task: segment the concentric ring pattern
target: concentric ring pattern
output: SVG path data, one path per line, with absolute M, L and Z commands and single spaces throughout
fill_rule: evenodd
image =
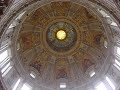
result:
M 77 38 L 76 30 L 75 29 L 72 25 L 65 22 L 58 22 L 49 27 L 47 33 L 46 32 L 47 40 L 47 41 L 49 45 L 53 50 L 61 52 L 64 51 L 66 51 L 72 48 L 72 47 L 75 43 Z M 65 39 L 62 40 L 58 39 L 56 35 L 57 35 L 57 32 L 61 31 L 59 30 L 63 30 L 66 34 L 66 35 Z

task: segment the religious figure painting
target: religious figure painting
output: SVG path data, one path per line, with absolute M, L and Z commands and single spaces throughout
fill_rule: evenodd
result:
M 67 79 L 68 78 L 67 73 L 65 68 L 61 68 L 57 70 L 57 74 L 56 79 L 64 78 Z

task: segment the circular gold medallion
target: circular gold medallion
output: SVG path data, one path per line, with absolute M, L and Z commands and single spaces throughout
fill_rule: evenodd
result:
M 66 37 L 66 32 L 63 30 L 59 30 L 56 35 L 57 37 L 57 39 L 62 40 L 64 40 Z

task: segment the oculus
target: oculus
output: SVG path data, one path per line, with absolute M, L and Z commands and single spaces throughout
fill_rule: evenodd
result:
M 56 35 L 59 40 L 64 40 L 66 37 L 66 32 L 63 30 L 59 30 Z

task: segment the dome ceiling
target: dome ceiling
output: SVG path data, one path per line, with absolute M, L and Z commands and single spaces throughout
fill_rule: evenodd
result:
M 52 2 L 39 8 L 31 13 L 24 21 L 20 29 L 18 43 L 20 44 L 20 48 L 18 52 L 20 56 L 21 60 L 21 62 L 23 65 L 26 71 L 34 71 L 39 77 L 41 83 L 47 86 L 49 86 L 55 88 L 58 86 L 54 84 L 58 84 L 58 85 L 62 82 L 66 83 L 69 87 L 74 87 L 78 85 L 79 86 L 91 80 L 90 75 L 91 71 L 95 71 L 97 73 L 100 71 L 106 57 L 107 48 L 105 48 L 104 43 L 104 41 L 108 41 L 107 40 L 104 29 L 101 22 L 95 14 L 88 10 L 84 7 L 80 5 L 68 1 L 66 2 Z

